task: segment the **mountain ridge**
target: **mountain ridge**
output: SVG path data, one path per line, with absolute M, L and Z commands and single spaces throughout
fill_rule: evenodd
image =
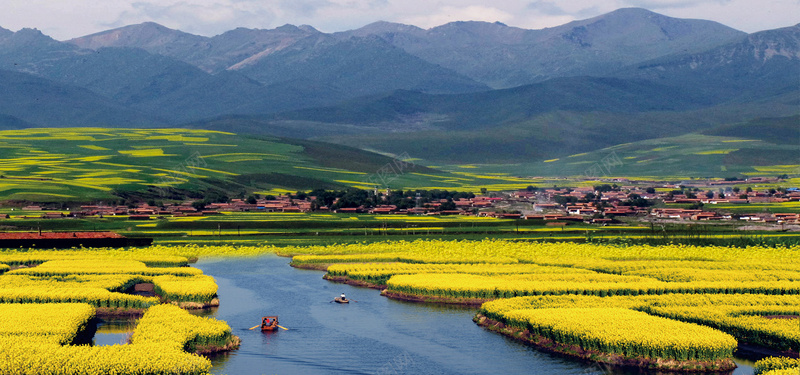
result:
M 710 48 L 747 34 L 713 21 L 671 18 L 640 8 L 623 8 L 600 16 L 543 29 L 525 29 L 507 26 L 503 24 L 474 21 L 457 21 L 434 27 L 427 30 L 411 25 L 379 21 L 358 29 L 328 34 L 312 29 L 288 25 L 268 30 L 239 28 L 211 37 L 192 36 L 197 49 L 187 50 L 188 43 L 182 40 L 169 44 L 177 31 L 161 26 L 162 38 L 155 38 L 164 42 L 157 45 L 142 42 L 136 43 L 137 38 L 121 38 L 108 43 L 103 35 L 128 32 L 137 33 L 139 29 L 152 28 L 145 24 L 133 25 L 73 39 L 66 42 L 85 47 L 134 47 L 169 56 L 197 66 L 209 72 L 218 72 L 225 69 L 237 69 L 272 53 L 272 50 L 281 50 L 310 37 L 327 36 L 342 40 L 355 36 L 377 36 L 421 59 L 454 71 L 494 88 L 505 88 L 527 84 L 567 75 L 596 75 L 606 73 L 621 65 L 628 65 L 675 53 Z M 289 30 L 303 30 L 302 34 L 288 33 Z M 623 46 L 623 50 L 617 50 L 615 46 Z M 521 63 L 524 68 L 514 68 Z M 570 59 L 578 62 L 565 62 Z

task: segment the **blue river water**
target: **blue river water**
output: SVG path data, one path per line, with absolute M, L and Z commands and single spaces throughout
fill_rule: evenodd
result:
M 212 374 L 549 374 L 636 374 L 640 373 L 607 368 L 591 363 L 541 352 L 498 334 L 484 330 L 471 321 L 475 309 L 395 301 L 381 296 L 377 290 L 334 283 L 322 279 L 323 272 L 296 269 L 287 265 L 290 259 L 269 255 L 256 258 L 201 259 L 195 266 L 215 278 L 219 287 L 220 307 L 205 314 L 227 322 L 242 340 L 241 349 L 212 357 Z M 249 328 L 260 323 L 260 317 L 266 315 L 278 315 L 280 324 L 289 330 L 263 333 Z M 751 363 L 736 360 L 741 366 L 732 374 L 739 375 L 752 374 Z M 354 302 L 347 304 L 330 303 L 334 297 L 343 292 Z

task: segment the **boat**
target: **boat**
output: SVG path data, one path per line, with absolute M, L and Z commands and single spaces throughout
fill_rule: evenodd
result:
M 333 300 L 337 303 L 349 303 L 350 301 L 345 297 L 337 297 Z
M 278 323 L 278 316 L 263 316 L 262 319 L 261 327 L 261 331 L 273 331 L 277 330 L 279 326 Z

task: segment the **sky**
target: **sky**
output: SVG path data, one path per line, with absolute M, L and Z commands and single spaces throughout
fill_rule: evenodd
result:
M 455 21 L 498 21 L 511 26 L 534 29 L 557 26 L 574 20 L 590 18 L 624 7 L 640 7 L 672 17 L 708 19 L 747 32 L 753 32 L 800 24 L 800 0 L 208 0 L 0 0 L 0 27 L 14 31 L 24 28 L 35 28 L 58 40 L 65 40 L 123 26 L 149 21 L 197 35 L 213 36 L 238 27 L 270 29 L 286 24 L 310 25 L 324 32 L 343 31 L 358 28 L 376 21 L 389 21 L 429 28 Z

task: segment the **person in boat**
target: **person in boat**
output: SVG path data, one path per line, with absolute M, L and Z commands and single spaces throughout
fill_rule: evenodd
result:
M 270 326 L 271 323 L 269 318 L 264 318 L 262 321 L 262 327 L 265 327 Z
M 340 295 L 340 299 L 342 300 L 346 300 L 347 299 L 345 295 L 345 293 L 343 293 Z

